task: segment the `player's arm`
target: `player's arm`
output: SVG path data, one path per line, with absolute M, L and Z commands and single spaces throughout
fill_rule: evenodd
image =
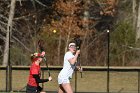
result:
M 80 55 L 80 50 L 77 50 L 75 56 L 72 58 L 68 60 L 71 64 L 74 64 L 77 60 L 79 53 Z
M 48 79 L 40 79 L 39 75 L 38 74 L 34 74 L 33 76 L 35 79 L 37 83 L 41 83 L 51 81 Z

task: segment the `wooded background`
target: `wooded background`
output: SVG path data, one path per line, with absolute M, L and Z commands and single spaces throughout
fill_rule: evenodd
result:
M 64 53 L 66 52 L 68 43 L 69 41 L 73 40 L 76 35 L 79 35 L 82 42 L 80 60 L 81 64 L 85 66 L 106 66 L 107 64 L 108 41 L 107 32 L 108 28 L 110 31 L 110 53 L 109 57 L 110 61 L 110 65 L 115 66 L 135 66 L 140 65 L 140 33 L 140 0 L 0 0 L 0 65 L 8 65 L 8 59 L 10 59 L 11 65 L 31 65 L 30 55 L 33 53 L 38 51 L 37 47 L 37 43 L 40 39 L 45 41 L 45 48 L 47 60 L 50 65 L 58 65 L 62 66 Z M 10 51 L 10 57 L 8 56 Z

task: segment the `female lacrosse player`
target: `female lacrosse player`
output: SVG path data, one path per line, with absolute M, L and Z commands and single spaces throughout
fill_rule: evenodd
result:
M 40 79 L 40 74 L 41 76 L 40 69 L 40 65 L 42 61 L 45 54 L 44 50 L 41 54 L 39 53 L 35 53 L 31 56 L 32 62 L 32 66 L 31 64 L 30 70 L 29 79 L 27 84 L 26 93 L 44 93 L 46 92 L 42 92 L 42 89 L 39 85 L 39 83 L 42 83 L 47 82 L 52 80 L 52 79 L 51 75 L 48 79 Z
M 69 93 L 73 93 L 72 86 L 71 88 L 70 81 L 71 77 L 72 79 L 72 75 L 73 73 L 75 68 L 75 64 L 77 60 L 79 53 L 80 55 L 80 50 L 77 50 L 76 52 L 76 47 L 75 42 L 74 44 L 73 42 L 69 44 L 68 49 L 68 53 L 67 51 L 64 57 L 64 61 L 63 68 L 60 72 L 58 76 L 58 78 L 59 88 L 58 93 L 66 93 L 64 92 Z

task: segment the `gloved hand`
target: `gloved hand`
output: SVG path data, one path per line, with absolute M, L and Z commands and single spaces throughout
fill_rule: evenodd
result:
M 82 69 L 84 68 L 80 67 L 77 69 L 81 72 L 84 70 Z
M 52 81 L 52 77 L 50 75 L 48 79 L 50 81 Z
M 42 57 L 46 56 L 45 55 L 45 51 L 42 51 L 41 54 Z

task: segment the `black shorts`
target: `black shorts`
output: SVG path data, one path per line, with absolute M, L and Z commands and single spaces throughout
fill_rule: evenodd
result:
M 43 90 L 42 89 L 39 85 L 38 87 L 31 86 L 27 84 L 26 91 L 26 93 L 39 93 Z

